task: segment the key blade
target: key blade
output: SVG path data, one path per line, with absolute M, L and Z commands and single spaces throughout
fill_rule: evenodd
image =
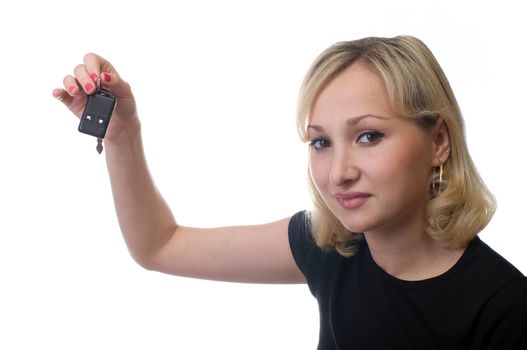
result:
M 97 138 L 97 144 L 96 149 L 99 155 L 100 154 L 101 154 L 103 150 L 102 140 L 101 138 Z

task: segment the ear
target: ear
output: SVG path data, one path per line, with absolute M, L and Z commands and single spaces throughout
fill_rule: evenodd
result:
M 448 128 L 446 124 L 442 118 L 439 118 L 437 123 L 432 132 L 433 148 L 432 167 L 438 167 L 446 162 L 450 154 L 450 138 Z

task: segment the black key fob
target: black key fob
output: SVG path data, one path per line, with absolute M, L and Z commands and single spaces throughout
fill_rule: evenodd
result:
M 93 94 L 88 96 L 87 102 L 82 116 L 80 122 L 78 129 L 80 132 L 94 136 L 98 138 L 103 139 L 106 133 L 116 101 L 115 97 L 108 91 L 103 89 L 99 89 Z

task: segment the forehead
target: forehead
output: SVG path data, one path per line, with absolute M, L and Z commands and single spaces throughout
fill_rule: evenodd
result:
M 349 118 L 355 116 L 370 114 L 388 116 L 395 116 L 396 114 L 392 106 L 386 90 L 384 82 L 379 74 L 374 67 L 366 63 L 360 62 L 356 62 L 339 74 L 322 89 L 315 100 L 312 107 L 311 113 L 310 124 L 318 124 L 332 118 L 341 117 Z

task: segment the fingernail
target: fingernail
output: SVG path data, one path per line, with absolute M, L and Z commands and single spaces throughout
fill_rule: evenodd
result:
M 102 73 L 104 81 L 106 82 L 110 82 L 111 81 L 111 77 L 110 75 L 106 73 Z
M 54 90 L 53 90 L 52 94 L 56 99 L 61 100 L 62 100 L 62 96 L 61 91 L 62 90 L 56 89 Z
M 86 83 L 84 86 L 85 90 L 88 92 L 92 90 L 94 86 L 92 83 Z
M 95 73 L 91 73 L 91 75 L 90 75 L 93 81 L 94 79 L 95 83 L 98 79 L 98 75 Z
M 74 94 L 75 93 L 77 89 L 76 86 L 73 85 L 68 87 L 68 91 L 70 94 Z

